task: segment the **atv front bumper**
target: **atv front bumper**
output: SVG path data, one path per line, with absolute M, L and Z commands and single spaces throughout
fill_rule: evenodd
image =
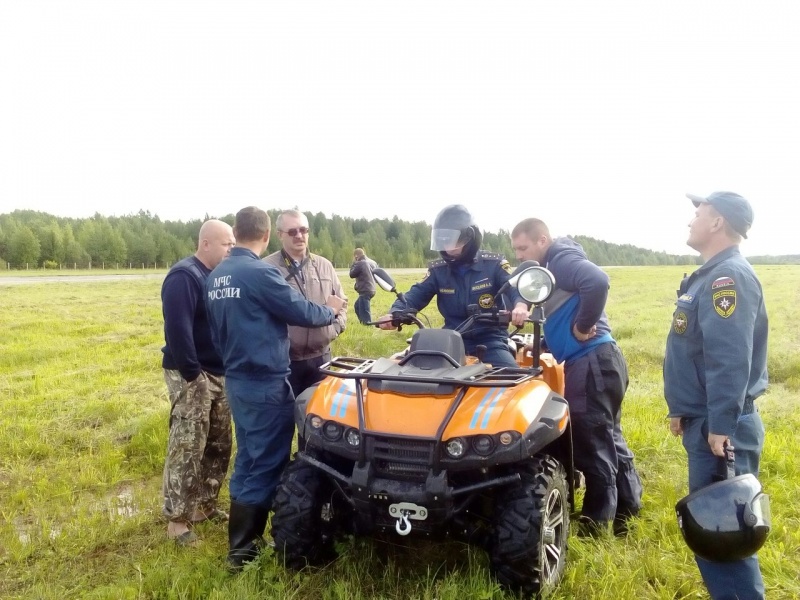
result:
M 358 533 L 365 534 L 374 531 L 388 531 L 393 530 L 402 535 L 406 535 L 411 532 L 431 535 L 443 533 L 454 518 L 468 506 L 475 495 L 486 490 L 520 482 L 519 474 L 490 477 L 478 482 L 456 487 L 449 484 L 447 471 L 441 471 L 437 474 L 429 471 L 424 481 L 406 481 L 382 477 L 376 474 L 370 462 L 361 467 L 355 464 L 349 476 L 303 452 L 299 452 L 296 457 L 318 469 L 336 483 L 355 513 L 355 526 Z

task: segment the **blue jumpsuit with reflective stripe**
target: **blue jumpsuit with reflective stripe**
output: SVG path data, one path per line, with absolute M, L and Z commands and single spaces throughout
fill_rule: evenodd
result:
M 427 274 L 423 280 L 413 285 L 405 295 L 405 303 L 398 299 L 391 307 L 391 312 L 408 309 L 423 310 L 436 295 L 438 308 L 444 319 L 444 329 L 454 329 L 468 317 L 467 307 L 472 304 L 488 310 L 494 306 L 492 298 L 509 279 L 509 264 L 501 254 L 479 251 L 474 261 L 467 265 L 450 265 L 443 258 L 429 263 Z M 466 353 L 474 355 L 476 345 L 483 345 L 487 348 L 482 361 L 497 366 L 517 367 L 516 362 L 508 347 L 508 331 L 505 327 L 480 327 L 467 332 L 463 336 Z M 509 305 L 499 307 L 513 309 L 516 302 L 525 302 L 514 287 L 508 290 Z

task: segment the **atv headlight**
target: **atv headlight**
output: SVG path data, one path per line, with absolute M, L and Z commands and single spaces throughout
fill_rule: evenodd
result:
M 526 300 L 534 304 L 540 304 L 547 300 L 551 295 L 555 286 L 555 279 L 551 272 L 545 268 L 538 266 L 526 269 L 517 276 L 516 282 L 517 288 L 521 296 Z
M 472 439 L 472 446 L 476 453 L 485 456 L 490 454 L 493 452 L 495 445 L 493 438 L 487 435 L 480 435 Z
M 345 439 L 348 445 L 349 445 L 353 448 L 358 448 L 360 444 L 360 435 L 358 430 L 350 428 L 346 431 L 345 435 Z
M 461 438 L 454 438 L 445 443 L 445 450 L 449 456 L 456 459 L 461 458 L 464 454 L 467 446 L 465 440 Z
M 505 431 L 500 434 L 499 440 L 502 445 L 509 445 L 513 442 L 515 438 L 514 433 L 509 431 Z
M 327 421 L 323 427 L 323 433 L 324 437 L 331 441 L 336 441 L 340 438 L 342 433 L 343 427 L 337 423 L 333 421 Z
M 311 426 L 315 429 L 319 429 L 322 427 L 323 423 L 323 419 L 320 417 L 316 415 L 311 415 L 309 419 L 309 422 Z

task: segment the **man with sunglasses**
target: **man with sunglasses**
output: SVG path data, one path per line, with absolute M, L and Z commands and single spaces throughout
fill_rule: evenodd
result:
M 309 233 L 308 218 L 298 210 L 285 210 L 277 217 L 276 225 L 282 249 L 263 258 L 265 262 L 276 267 L 289 285 L 298 291 L 308 300 L 323 306 L 330 295 L 346 298 L 339 279 L 330 261 L 324 257 L 308 252 Z M 316 329 L 289 325 L 290 355 L 290 384 L 296 397 L 307 388 L 321 381 L 324 377 L 319 370 L 320 366 L 331 359 L 331 342 L 339 336 L 346 327 L 346 301 L 344 307 L 337 313 L 335 321 L 330 325 Z

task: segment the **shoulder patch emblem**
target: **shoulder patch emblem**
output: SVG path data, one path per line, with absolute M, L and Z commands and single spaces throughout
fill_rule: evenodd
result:
M 677 311 L 673 318 L 673 328 L 676 333 L 680 335 L 684 334 L 687 329 L 688 325 L 688 319 L 686 314 L 682 311 Z
M 492 308 L 494 305 L 494 299 L 492 294 L 483 294 L 478 298 L 478 303 L 481 308 L 486 309 Z
M 501 268 L 507 272 L 509 274 L 511 274 L 513 270 L 510 264 L 507 260 L 503 259 L 500 264 Z
M 726 318 L 730 317 L 736 309 L 736 290 L 731 289 L 729 290 L 721 290 L 714 293 L 712 297 L 715 310 L 721 317 Z
M 726 287 L 736 285 L 733 279 L 729 277 L 725 276 L 726 277 L 720 277 L 713 281 L 711 285 L 711 289 L 717 289 L 722 287 Z

